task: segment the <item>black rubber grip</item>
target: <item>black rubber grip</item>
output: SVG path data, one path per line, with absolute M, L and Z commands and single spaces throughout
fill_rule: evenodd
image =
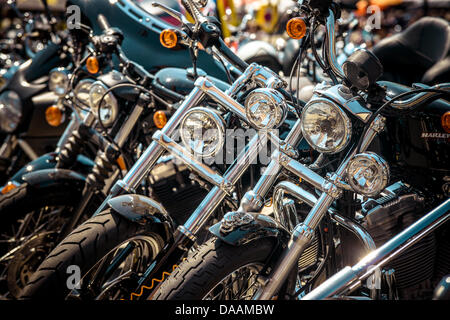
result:
M 219 38 L 219 43 L 216 47 L 223 56 L 239 70 L 242 72 L 248 67 L 248 64 L 237 56 L 231 49 L 227 47 L 223 40 Z

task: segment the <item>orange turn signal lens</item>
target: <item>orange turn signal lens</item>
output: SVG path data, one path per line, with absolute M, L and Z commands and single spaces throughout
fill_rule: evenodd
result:
M 117 163 L 119 167 L 122 171 L 126 170 L 126 165 L 123 157 L 121 156 L 120 155 L 117 159 Z
M 162 111 L 156 111 L 153 116 L 153 120 L 155 125 L 158 129 L 162 129 L 165 125 L 167 122 L 167 118 L 166 114 Z
M 16 184 L 12 182 L 9 182 L 2 188 L 1 193 L 4 194 L 5 194 L 18 187 L 17 186 Z
M 305 21 L 302 18 L 296 17 L 289 20 L 286 26 L 286 31 L 290 38 L 296 39 L 300 39 L 304 37 L 306 33 L 307 29 Z
M 97 58 L 95 57 L 89 57 L 86 61 L 86 67 L 89 73 L 94 74 L 98 73 L 100 68 L 99 66 L 99 62 Z
M 51 106 L 47 108 L 45 114 L 47 123 L 51 126 L 56 127 L 60 125 L 63 121 L 63 114 L 61 110 L 56 106 Z
M 171 29 L 164 29 L 160 34 L 160 41 L 163 46 L 167 48 L 173 48 L 177 45 L 178 39 L 178 37 L 175 31 Z
M 446 133 L 450 133 L 450 111 L 448 111 L 442 115 L 441 118 L 441 123 L 442 127 Z

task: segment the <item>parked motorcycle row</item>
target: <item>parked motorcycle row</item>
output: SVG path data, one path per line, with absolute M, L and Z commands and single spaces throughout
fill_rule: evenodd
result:
M 246 15 L 241 23 L 217 1 L 215 10 L 206 10 L 208 0 L 180 0 L 181 8 L 162 0 L 143 5 L 144 1 L 70 0 L 65 4 L 80 9 L 76 26 L 53 11 L 46 0 L 42 0 L 43 12 L 24 12 L 14 0 L 2 4 L 21 18 L 2 31 L 0 43 L 0 173 L 0 299 L 125 300 L 444 300 L 450 299 L 450 58 L 450 24 L 443 18 L 425 16 L 386 37 L 355 43 L 351 32 L 365 33 L 347 1 L 301 0 L 290 3 L 289 10 L 273 23 L 254 12 Z M 275 41 L 252 36 L 251 21 L 259 17 L 264 32 L 275 34 Z M 165 18 L 157 17 L 152 10 L 164 13 Z

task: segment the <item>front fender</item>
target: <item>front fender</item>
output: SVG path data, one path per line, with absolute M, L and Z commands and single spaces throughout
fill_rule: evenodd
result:
M 150 224 L 153 226 L 162 227 L 162 231 L 167 239 L 169 239 L 175 230 L 175 224 L 163 205 L 152 199 L 142 195 L 130 194 L 114 197 L 107 202 L 112 209 L 127 219 L 142 224 Z
M 220 222 L 210 227 L 209 231 L 214 235 L 223 241 L 234 246 L 241 246 L 245 244 L 258 239 L 271 237 L 276 238 L 282 242 L 286 243 L 289 241 L 290 235 L 288 231 L 276 221 L 269 217 L 269 216 L 257 213 L 245 213 L 245 222 L 242 221 L 242 214 L 234 212 L 228 212 Z M 230 225 L 230 221 L 234 221 Z M 224 226 L 226 223 L 226 229 Z
M 73 190 L 73 188 L 80 189 L 84 188 L 86 177 L 74 171 L 66 169 L 58 169 L 54 168 L 52 169 L 47 169 L 41 170 L 26 174 L 23 177 L 23 181 L 29 185 L 35 188 L 47 188 L 55 186 L 59 188 L 63 188 L 66 186 Z
M 20 184 L 25 183 L 24 177 L 25 175 L 47 169 L 54 169 L 56 165 L 58 153 L 52 152 L 43 155 L 33 161 L 32 161 L 22 168 L 15 174 L 11 177 L 10 181 Z M 82 175 L 86 175 L 91 172 L 92 169 L 95 164 L 92 160 L 82 155 L 78 155 L 77 160 L 74 167 L 74 171 L 78 172 Z

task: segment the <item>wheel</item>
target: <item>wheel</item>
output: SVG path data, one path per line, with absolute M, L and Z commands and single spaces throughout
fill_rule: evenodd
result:
M 21 297 L 23 299 L 42 299 L 46 298 L 63 299 L 70 293 L 72 298 L 87 299 L 130 299 L 131 290 L 135 288 L 129 283 L 135 281 L 165 244 L 159 235 L 143 225 L 131 221 L 118 214 L 113 209 L 109 209 L 86 221 L 70 233 L 50 254 L 39 267 L 26 286 Z M 81 283 L 78 289 L 68 285 L 73 267 L 79 270 Z
M 27 184 L 22 185 L 6 194 L 0 198 L 0 290 L 0 295 L 4 298 L 17 298 L 31 275 L 56 244 L 58 233 L 69 220 L 71 215 L 74 210 L 81 195 L 81 191 L 64 185 L 55 186 L 37 189 Z
M 198 300 L 202 299 L 215 300 L 240 300 L 251 299 L 260 286 L 257 277 L 263 269 L 267 260 L 275 248 L 275 240 L 267 238 L 259 239 L 238 247 L 232 246 L 216 238 L 212 238 L 189 255 L 166 281 L 161 284 L 151 298 L 158 300 Z

